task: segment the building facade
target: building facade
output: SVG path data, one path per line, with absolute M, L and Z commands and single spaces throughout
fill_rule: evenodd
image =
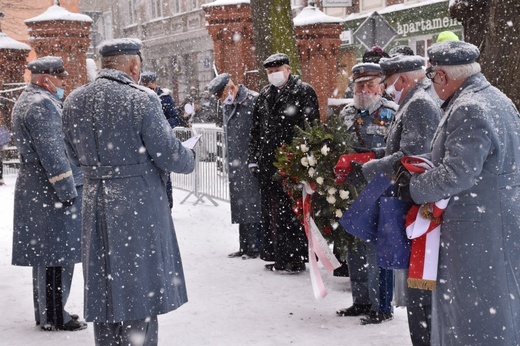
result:
M 96 58 L 95 46 L 105 39 L 124 37 L 134 37 L 142 40 L 143 46 L 144 69 L 155 71 L 158 77 L 158 84 L 162 87 L 170 89 L 175 100 L 180 104 L 189 95 L 190 89 L 194 88 L 200 92 L 215 76 L 212 41 L 205 27 L 204 13 L 201 8 L 205 3 L 209 3 L 214 0 L 114 0 L 109 2 L 101 0 L 80 0 L 80 9 L 82 13 L 88 14 L 95 19 L 91 57 Z

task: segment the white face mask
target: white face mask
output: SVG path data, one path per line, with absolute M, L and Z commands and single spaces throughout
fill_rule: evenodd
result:
M 275 72 L 268 74 L 268 79 L 270 83 L 276 87 L 280 87 L 285 84 L 286 80 L 283 71 L 277 71 L 279 72 Z
M 395 85 L 397 81 L 400 78 L 396 78 L 396 79 L 392 85 L 387 88 L 386 89 L 386 93 L 391 96 L 395 103 L 399 104 L 399 102 L 401 98 L 403 90 L 400 91 L 396 90 Z
M 232 104 L 234 100 L 235 97 L 231 91 L 227 94 L 229 95 L 224 99 L 223 104 L 228 105 Z

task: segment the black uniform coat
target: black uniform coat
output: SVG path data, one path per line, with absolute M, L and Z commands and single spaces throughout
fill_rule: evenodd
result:
M 273 260 L 279 265 L 295 262 L 299 262 L 307 257 L 306 237 L 301 224 L 294 214 L 290 198 L 284 191 L 282 183 L 272 179 L 273 175 L 277 170 L 273 163 L 275 159 L 275 149 L 285 143 L 291 143 L 295 133 L 295 126 L 303 127 L 306 119 L 311 122 L 319 118 L 319 112 L 317 96 L 312 87 L 308 84 L 303 82 L 297 77 L 290 75 L 287 83 L 280 89 L 272 85 L 265 87 L 261 92 L 258 98 L 253 111 L 253 126 L 250 134 L 249 163 L 257 163 L 260 171 L 259 175 L 262 203 L 262 249 L 261 258 L 265 260 Z
M 264 87 L 259 96 L 253 111 L 253 125 L 250 136 L 249 163 L 257 163 L 260 169 L 260 175 L 261 183 L 265 180 L 269 181 L 277 169 L 273 165 L 275 158 L 275 149 L 283 144 L 291 142 L 295 133 L 295 126 L 304 127 L 304 120 L 312 121 L 319 118 L 319 111 L 317 95 L 312 87 L 296 76 L 290 75 L 287 84 L 280 89 L 272 85 Z

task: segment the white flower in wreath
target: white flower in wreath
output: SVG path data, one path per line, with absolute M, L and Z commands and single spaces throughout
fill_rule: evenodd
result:
M 333 187 L 330 187 L 327 192 L 328 192 L 329 195 L 334 195 L 337 191 L 337 189 Z
M 320 185 L 322 185 L 324 183 L 324 179 L 323 177 L 319 177 L 316 179 L 316 183 Z
M 310 169 L 309 167 L 308 174 L 311 178 L 312 177 L 313 177 L 316 172 L 315 168 L 311 167 Z
M 326 145 L 325 145 L 321 148 L 320 153 L 321 151 L 322 155 L 327 156 L 330 151 L 330 148 Z
M 339 227 L 339 223 L 335 221 L 331 223 L 331 225 L 333 229 L 334 230 L 338 228 Z
M 339 209 L 336 209 L 335 214 L 335 215 L 337 218 L 341 218 L 343 214 L 343 211 Z
M 301 163 L 304 167 L 308 167 L 309 165 L 309 163 L 307 157 L 302 157 L 300 161 Z
M 309 150 L 309 148 L 305 145 L 307 144 L 301 144 L 300 146 L 300 150 L 304 153 L 308 152 Z
M 349 191 L 341 190 L 340 189 L 339 194 L 340 198 L 344 200 L 349 198 Z
M 316 167 L 317 162 L 316 158 L 312 155 L 311 155 L 307 157 L 309 165 L 314 167 L 315 165 Z
M 336 198 L 334 196 L 330 195 L 327 198 L 327 202 L 330 204 L 335 204 L 336 202 Z

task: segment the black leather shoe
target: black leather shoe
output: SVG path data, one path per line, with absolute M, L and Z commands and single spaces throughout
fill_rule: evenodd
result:
M 357 304 L 355 304 L 350 307 L 336 311 L 337 315 L 340 316 L 349 316 L 349 317 L 365 315 L 369 314 L 371 312 L 370 307 L 371 309 L 371 305 Z
M 361 319 L 361 323 L 362 325 L 373 324 L 379 324 L 383 322 L 389 321 L 393 319 L 393 314 L 391 313 L 386 313 L 371 311 L 368 315 L 367 317 Z
M 270 263 L 272 264 L 267 264 L 265 265 L 265 269 L 269 271 L 280 271 L 284 270 L 285 266 L 280 264 L 274 263 Z
M 231 258 L 241 257 L 243 254 L 242 252 L 238 251 L 236 252 L 235 252 L 228 254 L 228 257 Z
M 82 330 L 87 328 L 87 324 L 86 322 L 72 319 L 71 320 L 62 326 L 55 328 L 58 330 L 71 331 L 75 331 Z
M 259 253 L 252 253 L 250 254 L 242 254 L 241 258 L 244 260 L 249 259 L 254 259 L 258 257 L 259 255 Z
M 305 263 L 301 262 L 298 262 L 294 263 L 290 263 L 286 264 L 284 271 L 288 273 L 295 274 L 300 273 L 306 270 L 306 268 Z
M 338 277 L 349 277 L 349 269 L 347 264 L 346 263 L 342 263 L 341 266 L 336 269 L 334 269 L 333 274 L 333 276 Z

